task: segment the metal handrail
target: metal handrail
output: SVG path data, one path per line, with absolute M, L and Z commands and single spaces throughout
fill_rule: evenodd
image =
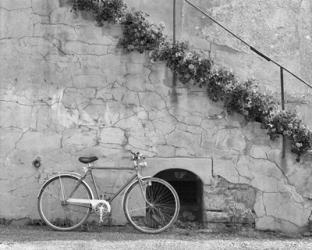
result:
M 280 68 L 280 73 L 281 93 L 281 106 L 282 110 L 285 110 L 285 101 L 284 82 L 284 71 L 288 72 L 291 75 L 310 88 L 312 88 L 312 85 L 308 83 L 304 80 L 279 63 L 274 60 L 258 50 L 245 41 L 226 27 L 212 17 L 200 8 L 192 3 L 188 0 L 184 0 L 184 1 L 197 10 L 207 17 L 237 39 L 245 45 L 249 47 L 251 51 L 252 51 L 266 60 L 276 65 Z M 285 158 L 286 138 L 283 134 L 282 153 L 282 158 Z
M 310 88 L 312 88 L 312 85 L 308 83 L 304 80 L 292 72 L 284 66 L 274 60 L 258 50 L 245 41 L 237 35 L 220 23 L 213 18 L 200 8 L 192 3 L 188 0 L 185 0 L 185 3 L 186 2 L 194 8 L 206 16 L 211 20 L 229 33 L 237 39 L 247 46 L 254 52 L 268 61 L 270 61 L 287 72 Z

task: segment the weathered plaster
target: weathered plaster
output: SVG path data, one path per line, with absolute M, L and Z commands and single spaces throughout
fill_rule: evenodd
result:
M 42 183 L 53 174 L 60 171 L 82 171 L 82 164 L 76 159 L 83 155 L 99 155 L 98 165 L 122 167 L 131 165 L 127 150 L 132 149 L 146 154 L 151 167 L 144 170 L 151 176 L 164 169 L 173 168 L 187 169 L 198 175 L 204 183 L 205 203 L 207 219 L 220 216 L 209 211 L 209 204 L 212 199 L 214 209 L 224 210 L 227 203 L 222 203 L 218 193 L 228 186 L 234 189 L 225 197 L 228 201 L 253 211 L 257 228 L 280 230 L 289 232 L 300 231 L 307 225 L 312 205 L 310 201 L 312 194 L 311 169 L 308 155 L 298 164 L 293 155 L 288 154 L 286 159 L 281 160 L 281 140 L 272 142 L 258 123 L 246 123 L 240 116 L 227 114 L 221 105 L 208 99 L 204 90 L 179 84 L 173 89 L 170 71 L 161 63 L 151 63 L 146 55 L 137 53 L 125 54 L 115 47 L 122 30 L 118 25 L 107 25 L 98 28 L 90 18 L 72 13 L 62 1 L 0 1 L 0 8 L 0 142 L 1 171 L 0 184 L 0 204 L 9 204 L 0 208 L 0 217 L 9 219 L 38 218 L 36 207 L 37 193 Z M 131 174 L 126 171 L 97 172 L 102 187 L 105 192 L 112 192 Z M 123 223 L 120 199 L 113 204 L 114 211 L 112 218 L 113 223 Z M 282 22 L 290 21 L 281 17 L 286 15 L 283 9 L 273 19 L 274 29 Z M 222 2 L 219 8 L 220 14 L 233 8 Z M 32 166 L 32 161 L 38 157 L 42 160 L 38 170 Z M 218 186 L 220 177 L 226 180 Z
M 258 0 L 252 1 L 238 0 L 192 0 L 191 2 L 198 6 L 216 20 L 233 32 L 252 46 L 264 53 L 285 67 L 304 79 L 312 85 L 311 61 L 312 55 L 312 27 L 311 14 L 312 8 L 311 1 L 307 0 L 268 1 Z M 176 37 L 180 40 L 187 41 L 194 47 L 206 52 L 218 65 L 229 69 L 242 79 L 256 79 L 261 87 L 276 94 L 277 98 L 280 98 L 280 69 L 272 63 L 265 60 L 253 52 L 246 46 L 184 1 L 176 1 Z M 311 89 L 287 73 L 284 73 L 287 109 L 296 109 L 300 117 L 311 126 L 312 122 L 309 111 L 311 107 Z M 169 31 L 168 35 L 172 38 L 172 15 L 173 1 L 158 1 L 152 4 L 146 4 L 150 1 L 125 0 L 129 5 L 145 11 L 150 14 L 150 18 L 155 22 L 164 21 Z

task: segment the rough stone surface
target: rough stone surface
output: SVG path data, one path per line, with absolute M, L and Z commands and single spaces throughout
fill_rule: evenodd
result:
M 204 205 L 207 218 L 216 216 L 217 210 L 229 219 L 228 207 L 232 206 L 239 213 L 248 209 L 252 211 L 257 228 L 297 232 L 306 228 L 311 211 L 312 181 L 311 156 L 305 156 L 300 163 L 296 163 L 295 156 L 288 154 L 285 160 L 281 158 L 281 140 L 272 142 L 258 123 L 246 123 L 239 115 L 228 115 L 220 105 L 210 101 L 204 90 L 181 84 L 173 87 L 170 72 L 163 63 L 152 64 L 147 55 L 137 53 L 125 54 L 115 47 L 122 30 L 118 25 L 107 25 L 98 28 L 89 17 L 72 13 L 64 1 L 51 0 L 41 1 L 13 1 L 1 0 L 0 5 L 0 165 L 1 172 L 0 183 L 0 204 L 0 218 L 23 220 L 39 218 L 36 207 L 38 190 L 44 181 L 56 172 L 71 171 L 81 172 L 83 165 L 76 160 L 83 155 L 97 155 L 100 159 L 96 165 L 114 167 L 127 167 L 131 164 L 127 150 L 140 151 L 146 155 L 151 167 L 144 170 L 145 175 L 153 175 L 167 168 L 185 168 L 199 176 L 204 184 Z M 310 6 L 309 1 L 288 1 L 282 6 L 278 1 L 270 4 L 258 1 L 251 8 L 253 15 L 259 10 L 268 11 L 275 8 L 267 25 L 271 25 L 270 31 L 278 30 L 282 22 L 281 36 L 289 29 L 294 29 L 290 17 L 296 16 L 300 12 L 302 21 L 300 31 L 305 35 L 310 24 L 305 6 Z M 247 17 L 246 4 L 237 0 L 232 5 L 225 1 L 214 1 L 210 3 L 221 21 L 239 20 Z M 128 171 L 97 171 L 96 175 L 103 193 L 112 193 L 132 174 Z M 229 64 L 239 57 L 251 57 L 233 42 L 228 45 L 218 45 L 218 56 L 223 53 Z M 285 48 L 291 52 L 287 58 L 298 52 L 293 46 L 300 48 L 301 61 L 308 62 L 308 53 L 303 53 L 302 46 L 308 49 L 310 45 L 301 39 L 299 46 L 297 37 L 290 32 Z M 254 34 L 254 26 L 261 27 L 263 18 L 254 23 L 237 28 L 260 39 L 273 37 L 271 32 Z M 120 198 L 113 203 L 112 224 L 125 223 Z M 222 35 L 211 26 L 204 28 L 201 34 Z M 309 78 L 311 73 L 296 61 L 294 65 Z M 184 14 L 184 23 L 190 27 L 190 15 Z M 250 59 L 245 66 L 241 66 L 242 72 L 249 72 Z M 32 164 L 35 159 L 40 159 L 41 167 L 35 168 Z M 184 33 L 192 34 L 189 28 L 184 28 Z M 271 74 L 260 73 L 264 77 L 271 78 Z M 277 56 L 283 53 L 284 49 L 276 51 Z M 274 40 L 279 45 L 282 38 Z M 293 13 L 286 8 L 293 6 Z M 191 11 L 184 8 L 184 13 Z
M 228 213 L 224 212 L 208 211 L 206 211 L 205 214 L 205 218 L 208 223 L 226 223 L 230 221 L 230 219 Z
M 265 54 L 305 80 L 312 85 L 312 73 L 311 69 L 312 51 L 312 4 L 310 0 L 284 0 L 272 1 L 256 0 L 252 1 L 238 0 L 193 0 L 192 3 L 199 7 L 209 15 L 259 51 Z M 176 1 L 176 37 L 180 40 L 189 41 L 192 46 L 206 52 L 218 65 L 231 70 L 242 79 L 256 79 L 261 87 L 276 94 L 277 98 L 280 98 L 280 68 L 257 55 L 242 43 L 184 1 Z M 289 74 L 284 72 L 286 99 L 286 106 L 290 109 L 295 109 L 308 125 L 312 126 L 312 121 L 310 113 L 312 100 L 311 89 Z M 164 21 L 170 31 L 168 35 L 172 36 L 172 15 L 173 1 L 159 0 L 150 5 L 149 0 L 125 0 L 129 5 L 141 9 L 151 14 L 151 19 L 156 22 Z
M 213 178 L 212 185 L 206 185 L 204 188 L 204 198 L 205 220 L 207 223 L 214 222 L 242 223 L 254 224 L 255 220 L 254 212 L 254 208 L 256 200 L 256 189 L 249 185 L 243 184 L 234 184 L 227 181 L 223 177 L 218 176 Z

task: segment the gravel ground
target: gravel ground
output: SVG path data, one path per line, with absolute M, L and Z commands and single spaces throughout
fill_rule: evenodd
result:
M 175 229 L 156 235 L 142 234 L 129 227 L 107 227 L 95 228 L 87 231 L 65 232 L 60 232 L 52 231 L 46 227 L 42 226 L 23 226 L 21 227 L 0 225 L 0 250 L 15 249 L 28 250 L 77 249 L 116 249 L 120 250 L 127 249 L 134 249 L 138 250 L 155 249 L 159 250 L 164 249 L 172 249 L 176 250 L 180 249 L 205 250 L 219 250 L 227 249 L 231 250 L 252 249 L 260 250 L 269 249 L 297 249 L 312 250 L 312 238 L 304 238 L 300 237 L 294 238 L 290 238 L 279 234 L 250 231 L 231 233 L 213 233 L 208 230 L 188 229 Z

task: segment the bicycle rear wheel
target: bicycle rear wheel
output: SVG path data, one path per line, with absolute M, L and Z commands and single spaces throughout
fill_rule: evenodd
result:
M 73 191 L 79 182 L 79 178 L 75 176 L 71 175 L 60 175 L 52 178 L 45 183 L 41 189 L 38 198 L 38 207 L 39 213 L 41 217 L 47 225 L 53 229 L 63 231 L 67 231 L 72 230 L 80 226 L 88 217 L 92 209 L 90 205 L 69 204 L 65 202 L 68 197 Z M 92 194 L 90 188 L 83 182 L 81 182 L 78 187 L 71 196 L 71 198 L 92 199 Z
M 158 178 L 147 177 L 142 179 L 141 184 L 139 180 L 133 183 L 127 190 L 124 197 L 123 206 L 127 220 L 138 230 L 145 233 L 159 233 L 165 230 L 173 224 L 177 218 L 179 212 L 180 206 L 178 195 L 172 186 L 167 182 Z

